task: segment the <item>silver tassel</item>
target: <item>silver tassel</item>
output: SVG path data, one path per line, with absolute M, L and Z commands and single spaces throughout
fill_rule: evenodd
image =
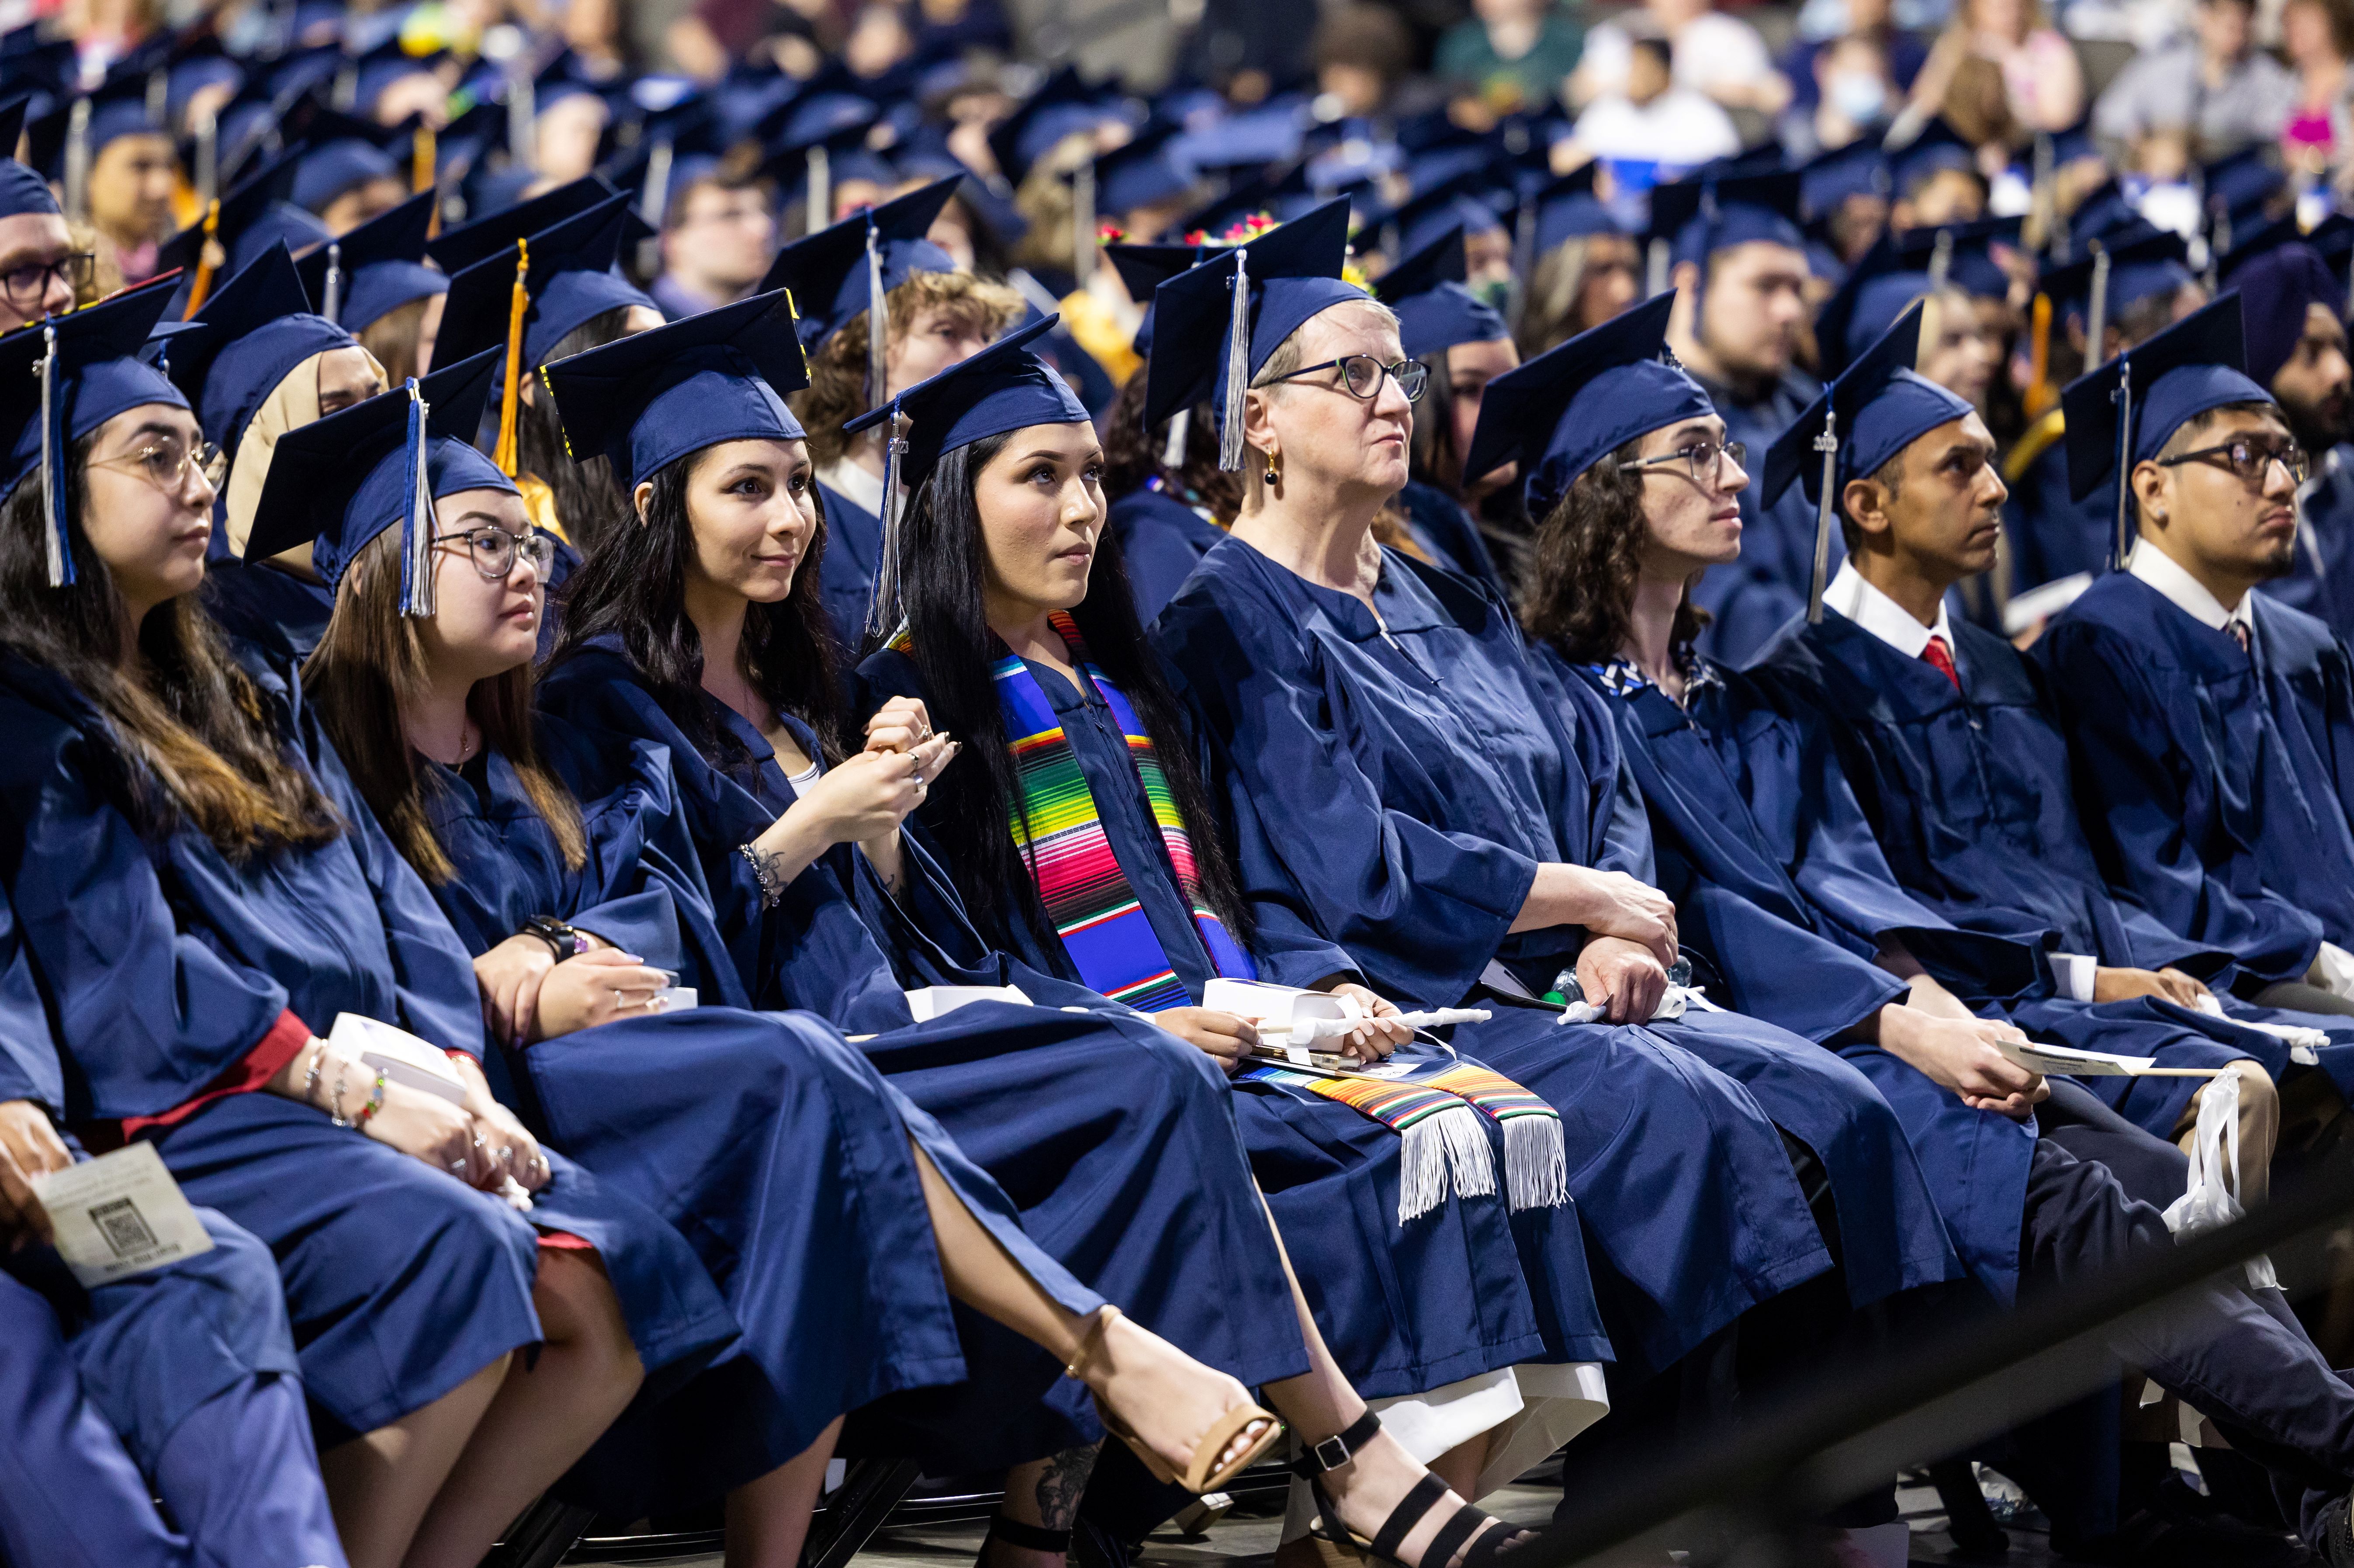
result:
M 2097 366 L 2105 358 L 2103 346 L 2107 321 L 2107 291 L 2111 264 L 2107 247 L 2097 240 L 2090 241 L 2093 252 L 2085 358 L 2086 366 Z
M 821 143 L 808 149 L 805 161 L 806 183 L 804 226 L 808 233 L 812 234 L 831 226 L 832 208 L 829 152 Z
M 1954 247 L 1952 231 L 1947 228 L 1938 230 L 1927 269 L 1928 289 L 1930 292 L 1941 291 L 1946 287 L 1951 267 Z
M 91 111 L 90 101 L 87 97 L 76 100 L 69 113 L 63 173 L 66 216 L 77 221 L 88 221 L 87 187 L 91 155 L 89 140 L 89 125 Z
M 1236 249 L 1230 286 L 1232 291 L 1219 459 L 1220 471 L 1237 472 L 1242 471 L 1244 445 L 1243 417 L 1249 374 L 1250 323 L 1246 250 Z
M 1836 433 L 1836 410 L 1827 406 L 1823 430 L 1814 440 L 1814 450 L 1822 454 L 1823 467 L 1808 616 L 1808 624 L 1820 624 L 1823 617 L 1823 601 L 1827 585 L 1830 543 L 1836 499 L 1835 483 L 1840 442 Z
M 436 523 L 429 477 L 429 407 L 413 383 L 411 387 L 419 436 L 412 452 L 413 483 L 410 512 L 413 518 L 411 600 L 407 612 L 411 616 L 429 618 L 436 612 L 434 555 Z
M 55 471 L 58 455 L 54 449 L 53 398 L 57 363 L 55 325 L 52 320 L 44 323 L 44 355 L 37 368 L 40 384 L 41 486 L 46 562 L 48 587 L 62 588 L 67 582 L 63 535 L 59 524 L 58 478 Z
M 909 445 L 905 433 L 907 421 L 895 408 L 886 423 L 883 474 L 881 546 L 875 588 L 870 601 L 866 629 L 870 636 L 885 640 L 896 635 L 904 619 L 900 599 L 901 526 L 902 520 L 901 470 Z
M 208 111 L 198 121 L 194 128 L 194 156 L 196 194 L 199 207 L 206 206 L 218 195 L 217 143 L 217 119 L 215 113 Z
M 2131 483 L 2131 456 L 2133 446 L 2131 366 L 2129 362 L 2120 367 L 2120 381 L 2113 398 L 2118 405 L 2119 445 L 2116 462 L 2118 494 L 2115 556 L 2111 563 L 2112 569 L 2123 570 L 2132 548 L 2128 536 L 2133 494 Z
M 1092 161 L 1080 164 L 1074 175 L 1073 219 L 1073 274 L 1083 289 L 1092 277 L 1097 252 L 1096 237 L 1097 223 L 1095 172 Z
M 339 242 L 331 240 L 327 248 L 327 260 L 320 314 L 331 323 L 338 323 L 343 285 Z
M 1670 243 L 1665 238 L 1654 238 L 1648 247 L 1645 298 L 1653 298 L 1665 291 L 1670 285 L 1671 253 Z
M 868 336 L 866 407 L 877 408 L 888 398 L 887 376 L 887 347 L 890 328 L 887 298 L 884 286 L 884 269 L 879 231 L 870 217 L 866 232 L 866 267 L 870 301 L 868 308 Z
M 1161 465 L 1173 472 L 1182 471 L 1184 465 L 1190 436 L 1191 407 L 1178 410 L 1167 422 L 1167 430 Z
M 648 276 L 657 275 L 662 270 L 660 253 L 660 232 L 664 227 L 671 175 L 675 157 L 673 139 L 667 135 L 657 138 L 649 151 L 640 216 L 656 233 L 641 242 L 637 270 Z

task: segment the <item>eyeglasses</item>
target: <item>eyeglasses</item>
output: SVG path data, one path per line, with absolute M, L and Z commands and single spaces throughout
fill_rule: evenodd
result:
M 228 463 L 218 446 L 204 441 L 191 450 L 175 437 L 161 437 L 120 458 L 91 461 L 90 467 L 134 470 L 168 495 L 184 490 L 190 467 L 200 471 L 208 486 L 218 491 Z
M 1430 371 L 1428 365 L 1413 358 L 1385 366 L 1373 355 L 1361 354 L 1347 355 L 1300 369 L 1262 384 L 1276 385 L 1336 367 L 1341 371 L 1341 387 L 1358 399 L 1370 401 L 1378 397 L 1384 376 L 1394 380 L 1410 405 L 1419 400 L 1426 388 Z
M 2295 483 L 2302 484 L 2310 474 L 2310 459 L 2305 450 L 2293 441 L 2258 440 L 2243 436 L 2221 444 L 2157 460 L 2158 466 L 2175 466 L 2192 461 L 2204 461 L 2227 469 L 2248 485 L 2261 486 L 2271 465 L 2278 461 Z
M 1701 441 L 1665 454 L 1635 461 L 1628 466 L 1638 469 L 1659 467 L 1681 461 L 1686 464 L 1691 477 L 1696 484 L 1712 488 L 1721 471 L 1720 460 L 1729 460 L 1734 467 L 1746 467 L 1747 444 L 1740 441 L 1724 442 Z
M 20 314 L 28 315 L 40 312 L 53 280 L 67 284 L 78 300 L 90 284 L 94 272 L 94 251 L 72 252 L 50 261 L 31 261 L 0 271 L 0 295 Z
M 464 540 L 476 571 L 486 580 L 498 581 L 509 577 L 518 557 L 529 563 L 543 578 L 552 565 L 555 544 L 550 537 L 534 531 L 519 536 L 497 526 L 483 526 L 435 535 L 435 543 Z

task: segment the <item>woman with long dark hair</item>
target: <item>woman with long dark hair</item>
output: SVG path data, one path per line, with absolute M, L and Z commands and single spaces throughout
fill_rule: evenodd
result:
M 374 822 L 283 665 L 227 645 L 196 602 L 214 498 L 197 426 L 178 389 L 129 355 L 163 309 L 167 287 L 130 295 L 11 342 L 14 487 L 0 510 L 0 719 L 11 737 L 0 796 L 22 838 L 4 874 L 41 985 L 80 1080 L 79 1115 L 150 1141 L 191 1199 L 218 1209 L 276 1252 L 330 1496 L 354 1564 L 472 1563 L 523 1506 L 563 1472 L 636 1392 L 643 1368 L 621 1323 L 614 1281 L 658 1277 L 677 1259 L 644 1250 L 634 1218 L 601 1205 L 494 1099 L 482 1073 L 479 996 L 449 927 Z M 370 1018 L 423 1037 L 429 1067 L 381 1062 L 386 1046 L 352 1036 Z M 684 1324 L 678 1351 L 714 1350 L 727 1338 L 722 1304 L 706 1337 Z M 533 1220 L 558 1230 L 539 1249 L 518 1208 L 528 1192 Z M 45 435 L 37 418 L 45 380 L 61 424 Z
M 930 791 L 919 813 L 986 938 L 1030 965 L 1135 1007 L 1212 1056 L 1236 1083 L 1235 1113 L 1261 1186 L 1303 1276 L 1315 1281 L 1325 1338 L 1362 1393 L 1415 1400 L 1429 1411 L 1415 1432 L 1421 1456 L 1469 1498 L 1512 1478 L 1601 1413 L 1599 1368 L 1558 1364 L 1593 1361 L 1605 1346 L 1557 1155 L 1558 1124 L 1528 1095 L 1444 1051 L 1417 1045 L 1338 948 L 1288 921 L 1251 922 L 1211 811 L 1191 735 L 1139 625 L 1097 482 L 1103 457 L 1085 418 L 983 435 L 944 451 L 917 486 L 906 531 L 905 630 L 860 666 L 865 705 L 911 698 L 965 741 L 970 754 Z M 1230 1006 L 1201 1007 L 1208 981 L 1264 980 L 1342 997 L 1364 1022 L 1345 1049 L 1364 1064 L 1384 1058 L 1417 1092 L 1372 1116 L 1358 1107 L 1363 1081 L 1291 1072 L 1245 1057 L 1256 1033 Z M 907 395 L 913 444 L 1052 376 L 1017 347 L 1000 346 Z M 1453 1135 L 1497 1143 L 1506 1181 L 1424 1181 L 1423 1143 Z M 1543 1281 L 1533 1292 L 1522 1278 L 1515 1232 Z M 1476 1107 L 1510 1098 L 1514 1112 L 1494 1127 Z
M 712 418 L 655 392 L 680 367 L 740 384 L 746 376 L 671 349 L 691 322 L 544 370 L 576 450 L 603 450 L 631 479 L 636 512 L 584 567 L 542 705 L 562 716 L 667 747 L 723 938 L 756 1006 L 800 1005 L 875 1037 L 861 1043 L 875 1065 L 1016 1198 L 1027 1230 L 1078 1278 L 1200 1360 L 1254 1384 L 1320 1455 L 1307 1463 L 1329 1479 L 1343 1525 L 1394 1556 L 1482 1561 L 1515 1537 L 1437 1506 L 1447 1491 L 1381 1432 L 1323 1347 L 1252 1185 L 1219 1077 L 1193 1050 L 1126 1008 L 992 952 L 968 923 L 953 884 L 899 827 L 953 753 L 915 702 L 889 703 L 868 722 L 865 750 L 845 755 L 837 696 L 815 581 L 806 446 L 775 426 Z M 969 1440 L 1009 1465 L 1066 1450 L 1093 1433 L 1038 1406 Z M 999 1549 L 1056 1553 L 1045 1507 L 1047 1477 L 1023 1477 L 997 1525 Z M 990 999 L 917 1023 L 910 1001 L 954 1003 L 938 986 L 1014 984 L 1032 1005 Z
M 337 585 L 337 615 L 306 672 L 327 729 L 361 768 L 369 803 L 465 938 L 519 1099 L 554 1142 L 610 1184 L 652 1207 L 695 1245 L 744 1334 L 732 1360 L 631 1422 L 593 1467 L 595 1500 L 607 1512 L 671 1511 L 728 1492 L 731 1563 L 793 1564 L 843 1415 L 895 1394 L 885 1416 L 903 1425 L 927 1411 L 926 1462 L 951 1467 L 959 1430 L 1039 1396 L 1057 1362 L 1079 1364 L 1108 1407 L 1153 1433 L 1171 1469 L 1187 1468 L 1195 1438 L 1234 1402 L 1232 1381 L 1182 1359 L 1076 1284 L 1023 1233 L 1010 1201 L 829 1025 L 806 1014 L 753 1013 L 724 949 L 660 747 L 589 734 L 531 711 L 531 667 L 547 549 L 489 466 L 459 441 L 438 438 L 433 613 L 402 614 L 404 530 L 368 500 L 348 454 L 387 444 L 397 407 L 327 422 L 288 450 L 264 517 L 291 529 L 317 528 Z M 725 364 L 797 363 L 789 314 L 770 297 L 698 317 L 692 334 Z M 732 387 L 765 414 L 758 382 L 688 376 L 668 392 L 710 422 Z M 961 1344 L 951 1297 L 1053 1353 L 1002 1356 L 993 1335 Z M 434 376 L 425 395 L 467 425 L 466 389 Z M 669 1013 L 672 975 L 712 1004 Z

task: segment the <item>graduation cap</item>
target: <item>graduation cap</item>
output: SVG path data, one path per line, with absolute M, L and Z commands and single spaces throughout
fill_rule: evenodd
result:
M 1173 122 L 1159 118 L 1149 122 L 1130 141 L 1112 152 L 1098 154 L 1085 166 L 1092 185 L 1092 209 L 1094 213 L 1116 216 L 1174 201 L 1190 194 L 1193 182 L 1169 156 L 1170 144 L 1182 129 Z
M 387 90 L 401 79 L 417 75 L 435 76 L 438 79 L 437 65 L 448 56 L 437 48 L 413 52 L 398 29 L 389 37 L 361 53 L 354 63 L 352 107 L 362 116 L 373 115 L 376 104 Z
M 1808 606 L 1808 622 L 1819 624 L 1829 565 L 1830 538 L 1838 496 L 1846 481 L 1871 475 L 1926 432 L 1972 413 L 1970 403 L 1915 372 L 1923 310 L 1916 302 L 1844 370 L 1772 444 L 1766 455 L 1761 504 L 1771 507 L 1796 479 L 1803 482 L 1807 497 L 1818 504 L 1817 535 Z
M 1393 208 L 1370 219 L 1367 227 L 1384 236 L 1384 249 L 1397 256 L 1422 249 L 1441 233 L 1451 228 L 1465 233 L 1490 233 L 1504 227 L 1490 195 L 1497 186 L 1489 165 L 1483 163 L 1414 195 Z
M 242 272 L 273 245 L 297 250 L 330 238 L 327 230 L 311 215 L 281 199 L 292 179 L 299 153 L 288 152 L 265 163 L 225 195 L 210 202 L 197 221 L 160 243 L 156 258 L 159 269 L 184 269 L 187 275 L 184 314 L 193 314 L 208 299 L 216 271 Z M 217 270 L 211 259 L 216 245 L 223 260 Z
M 168 135 L 156 114 L 161 106 L 151 99 L 144 71 L 126 71 L 119 65 L 95 92 L 58 102 L 48 113 L 27 126 L 27 154 L 31 166 L 64 187 L 68 212 L 87 211 L 85 185 L 90 169 L 107 146 L 124 136 L 138 134 Z
M 1654 430 L 1716 412 L 1707 395 L 1667 350 L 1666 331 L 1676 296 L 1664 292 L 1558 345 L 1489 383 L 1464 470 L 1467 483 L 1512 461 L 1518 463 L 1531 515 L 1549 515 L 1579 476 L 1620 446 Z
M 127 409 L 154 403 L 186 408 L 187 399 L 158 371 L 137 356 L 171 298 L 175 281 L 164 277 L 64 315 L 50 317 L 0 338 L 0 434 L 9 441 L 4 465 L 0 463 L 0 497 L 33 475 L 43 487 L 48 583 L 58 588 L 76 581 L 69 535 L 72 486 L 64 469 L 71 445 Z
M 2062 396 L 2070 495 L 2082 502 L 2114 476 L 2119 490 L 2115 566 L 2122 566 L 2130 549 L 2130 472 L 2137 463 L 2155 458 L 2178 429 L 2194 418 L 2230 403 L 2271 403 L 2271 394 L 2247 376 L 2241 296 L 2233 291 L 2065 387 Z
M 2193 279 L 2187 264 L 2187 244 L 2180 235 L 2139 221 L 2086 244 L 2089 253 L 2068 266 L 2049 270 L 2041 281 L 2041 291 L 2050 296 L 2055 308 L 2086 321 L 2090 351 L 2097 355 L 2101 344 L 2090 335 L 2092 324 L 2105 327 L 2142 300 L 2170 294 Z
M 1818 155 L 1799 167 L 1802 210 L 1808 222 L 1818 225 L 1829 217 L 1850 196 L 1866 196 L 1887 199 L 1894 190 L 1893 168 L 1882 147 L 1867 139 Z
M 1508 339 L 1512 335 L 1501 315 L 1466 287 L 1467 267 L 1463 229 L 1454 226 L 1394 266 L 1374 285 L 1375 297 L 1398 315 L 1404 353 L 1418 359 L 1461 344 Z
M 20 139 L 29 99 L 18 99 L 0 110 L 0 217 L 26 215 L 58 215 L 61 211 L 48 183 L 38 174 L 13 155 Z
M 2288 185 L 2288 177 L 2274 160 L 2269 145 L 2260 142 L 2202 166 L 2201 184 L 2207 213 L 2230 233 L 2262 221 L 2272 199 Z
M 232 97 L 244 87 L 247 77 L 243 64 L 229 56 L 218 38 L 209 33 L 191 37 L 175 47 L 175 57 L 167 70 L 164 121 L 169 127 L 183 128 L 189 105 L 196 96 L 209 90 L 228 89 Z
M 1029 347 L 1060 324 L 1060 315 L 1053 313 L 1005 335 L 986 349 L 892 397 L 887 403 L 844 423 L 843 432 L 852 435 L 880 424 L 886 429 L 882 547 L 867 628 L 879 635 L 894 632 L 904 618 L 899 598 L 899 562 L 902 557 L 900 491 L 917 488 L 945 453 L 987 438 L 1038 425 L 1090 423 L 1086 407 L 1061 376 Z
M 1249 114 L 1227 117 L 1172 139 L 1170 154 L 1180 168 L 1194 176 L 1223 175 L 1246 180 L 1278 164 L 1288 164 L 1298 157 L 1303 141 L 1295 117 Z
M 466 440 L 479 426 L 496 366 L 496 351 L 486 351 L 279 437 L 246 547 L 247 558 L 260 560 L 312 543 L 312 563 L 332 591 L 364 548 L 390 527 L 402 529 L 400 613 L 424 617 L 435 612 L 432 501 L 470 489 L 517 493 L 514 482 Z
M 1149 426 L 1205 400 L 1212 402 L 1221 432 L 1220 468 L 1238 472 L 1242 461 L 1242 404 L 1248 384 L 1284 340 L 1311 317 L 1334 305 L 1368 297 L 1363 290 L 1341 277 L 1347 253 L 1348 202 L 1337 199 L 1300 218 L 1225 250 L 1158 287 L 1155 295 L 1155 352 L 1149 365 L 1145 419 Z
M 293 203 L 317 215 L 345 193 L 374 181 L 387 179 L 408 184 L 408 171 L 380 145 L 387 128 L 329 110 L 313 108 L 300 129 L 302 143 L 289 196 Z
M 988 132 L 988 143 L 1002 172 L 1012 184 L 1020 185 L 1034 164 L 1068 135 L 1091 132 L 1107 122 L 1125 120 L 1123 115 L 1101 102 L 1100 95 L 1085 86 L 1076 67 L 1066 65 L 1057 69 L 1014 111 Z
M 1911 198 L 1933 175 L 1949 170 L 1960 170 L 1984 182 L 1978 164 L 1976 148 L 1940 115 L 1928 121 L 1914 138 L 1902 146 L 1887 146 L 1893 193 L 1900 198 Z
M 1142 307 L 1143 316 L 1132 338 L 1132 348 L 1139 356 L 1149 358 L 1152 333 L 1153 302 L 1160 284 L 1197 264 L 1207 252 L 1207 248 L 1194 245 L 1114 243 L 1103 247 L 1105 257 L 1113 265 L 1130 298 Z
M 1652 187 L 1649 232 L 1673 239 L 1673 261 L 1698 263 L 1704 275 L 1708 260 L 1719 251 L 1744 243 L 1766 242 L 1803 250 L 1805 241 L 1797 225 L 1802 178 L 1796 171 L 1721 175 L 1705 170 L 1694 178 Z
M 412 197 L 337 238 L 332 238 L 295 264 L 306 293 L 321 316 L 355 334 L 400 305 L 448 291 L 449 276 L 423 262 L 438 196 L 429 190 Z
M 539 375 L 558 408 L 567 449 L 578 461 L 602 451 L 622 488 L 628 491 L 680 459 L 721 442 L 743 440 L 801 440 L 806 433 L 783 401 L 783 395 L 808 385 L 806 361 L 795 330 L 790 291 L 779 289 L 542 366 Z
M 1827 376 L 1838 375 L 1882 337 L 1916 301 L 1936 290 L 1929 272 L 1907 264 L 1893 237 L 1884 236 L 1852 268 L 1819 314 L 1815 327 L 1820 372 Z
M 427 243 L 426 255 L 452 275 L 499 252 L 513 250 L 515 241 L 549 228 L 610 199 L 616 193 L 614 186 L 592 174 L 513 206 L 450 229 Z
M 2011 216 L 1907 229 L 1894 238 L 1900 260 L 1927 275 L 1935 286 L 1956 286 L 1979 299 L 2008 299 L 2011 277 L 1991 255 L 1993 246 L 2020 247 L 2024 217 Z
M 355 338 L 312 310 L 295 265 L 283 246 L 278 244 L 225 282 L 190 320 L 191 329 L 172 338 L 168 357 L 169 377 L 189 397 L 206 432 L 233 460 L 249 420 L 288 374 L 312 355 L 355 344 Z
M 1571 239 L 1602 234 L 1625 234 L 1626 228 L 1594 192 L 1598 161 L 1593 161 L 1541 186 L 1535 194 L 1536 211 L 1535 250 L 1540 255 Z
M 2088 241 L 2101 238 L 2139 222 L 2139 214 L 2114 176 L 2086 194 L 2068 218 L 2066 226 L 2072 258 L 2082 254 Z
M 883 363 L 889 337 L 888 292 L 918 272 L 952 272 L 954 261 L 925 236 L 960 182 L 947 177 L 848 218 L 779 249 L 760 286 L 760 291 L 789 288 L 801 314 L 798 327 L 804 346 L 813 351 L 862 312 L 868 313 L 870 397 L 879 397 L 884 385 Z
M 1260 229 L 1273 226 L 1278 180 L 1262 174 L 1242 182 L 1171 227 L 1166 237 L 1190 244 L 1232 243 L 1247 238 Z

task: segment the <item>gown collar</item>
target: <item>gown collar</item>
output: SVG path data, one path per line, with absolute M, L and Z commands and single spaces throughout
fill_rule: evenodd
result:
M 1943 639 L 1950 656 L 1956 647 L 1947 608 L 1941 598 L 1935 626 L 1923 626 L 1914 616 L 1856 571 L 1851 559 L 1841 564 L 1824 597 L 1825 604 L 1908 659 L 1920 659 L 1933 636 Z
M 2238 607 L 2226 607 L 2187 570 L 2162 551 L 2143 539 L 2137 541 L 2126 570 L 2200 624 L 2222 633 L 2235 618 L 2248 628 L 2253 651 L 2256 630 L 2252 608 L 2244 597 Z

